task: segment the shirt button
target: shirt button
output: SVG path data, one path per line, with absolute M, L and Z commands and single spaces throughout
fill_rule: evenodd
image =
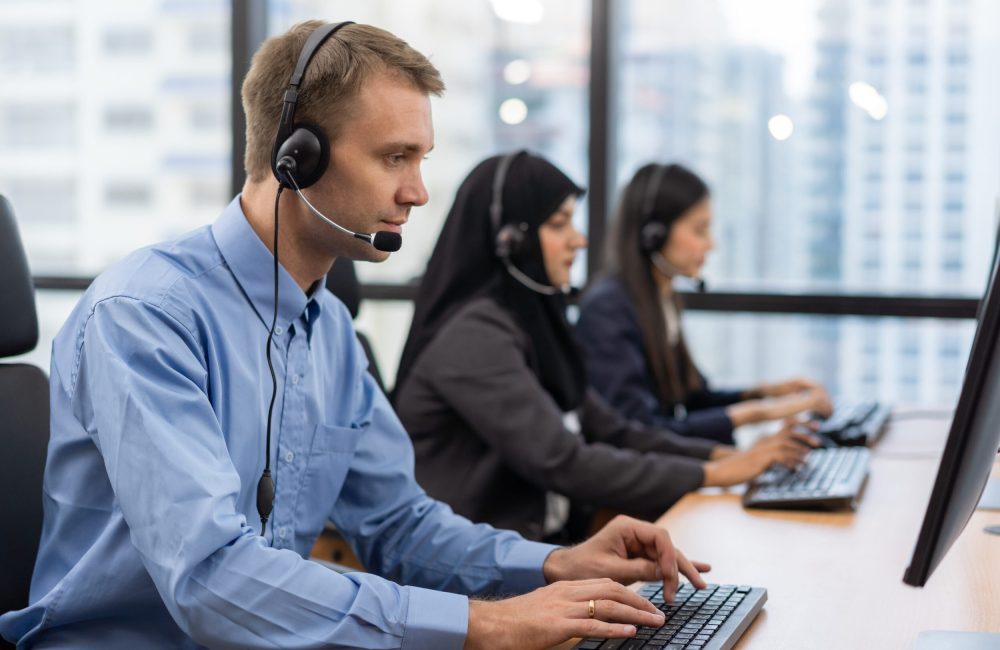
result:
M 286 462 L 290 463 L 293 461 L 294 457 L 294 453 L 291 451 L 287 451 L 284 458 Z
M 292 383 L 294 384 L 298 384 L 299 382 L 299 375 L 296 374 L 292 376 Z
M 279 527 L 278 534 L 279 538 L 284 539 L 286 536 L 286 529 L 285 527 L 281 527 L 280 529 Z
M 274 330 L 275 334 L 280 336 L 284 333 L 284 329 L 280 326 L 276 326 Z

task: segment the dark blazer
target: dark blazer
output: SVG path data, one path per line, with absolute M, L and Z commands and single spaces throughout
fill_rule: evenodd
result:
M 705 383 L 705 389 L 691 394 L 683 404 L 686 417 L 675 417 L 678 404 L 666 404 L 661 401 L 647 360 L 636 309 L 624 286 L 618 278 L 609 276 L 598 280 L 583 296 L 579 303 L 580 313 L 575 332 L 585 355 L 589 383 L 614 408 L 624 416 L 651 426 L 668 428 L 682 435 L 711 439 L 732 444 L 733 425 L 723 408 L 741 400 L 742 391 L 714 391 Z
M 541 385 L 532 369 L 527 336 L 510 314 L 489 297 L 472 301 L 451 318 L 420 356 L 396 397 L 396 409 L 414 443 L 417 480 L 431 496 L 449 503 L 455 511 L 475 521 L 515 530 L 531 540 L 542 538 L 547 491 L 556 491 L 575 502 L 607 507 L 644 516 L 658 516 L 687 492 L 697 488 L 703 483 L 702 461 L 716 444 L 636 425 L 623 419 L 590 390 L 579 410 L 582 438 L 564 428 L 563 413 Z

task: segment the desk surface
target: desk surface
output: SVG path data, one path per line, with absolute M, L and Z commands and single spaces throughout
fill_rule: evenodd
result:
M 675 544 L 691 557 L 711 562 L 714 570 L 705 577 L 711 581 L 759 586 L 767 588 L 769 601 L 735 648 L 910 648 L 920 631 L 932 629 L 1000 632 L 1000 536 L 983 533 L 984 526 L 1000 524 L 1000 511 L 976 511 L 965 530 L 922 590 L 902 584 L 934 480 L 948 427 L 944 421 L 924 422 L 913 420 L 894 423 L 872 451 L 871 474 L 856 513 L 814 513 L 743 510 L 738 494 L 700 492 L 686 496 L 657 522 L 667 527 Z

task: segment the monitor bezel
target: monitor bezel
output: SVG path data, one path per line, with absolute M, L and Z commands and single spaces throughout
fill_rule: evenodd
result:
M 982 400 L 987 376 L 994 361 L 1000 336 L 1000 282 L 997 275 L 1000 270 L 1000 260 L 994 259 L 990 280 L 979 308 L 978 322 L 967 364 L 960 395 L 934 484 L 910 563 L 905 572 L 903 582 L 918 587 L 924 586 L 955 540 L 950 541 L 948 548 L 939 549 L 942 539 L 942 527 L 952 500 L 964 457 L 972 438 L 970 430 Z M 968 516 L 975 512 L 973 507 Z

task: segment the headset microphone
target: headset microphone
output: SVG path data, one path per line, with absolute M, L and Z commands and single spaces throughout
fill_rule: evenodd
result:
M 705 292 L 706 288 L 705 282 L 701 277 L 688 275 L 672 264 L 657 250 L 650 255 L 650 259 L 656 268 L 667 277 L 672 280 L 678 277 L 684 278 L 693 283 L 695 290 L 699 293 Z
M 401 234 L 387 231 L 379 231 L 369 234 L 354 232 L 342 226 L 323 214 L 307 199 L 298 186 L 284 158 L 277 163 L 277 169 L 287 178 L 296 194 L 315 215 L 332 227 L 357 239 L 367 242 L 376 249 L 385 252 L 395 252 L 401 248 L 402 241 Z

